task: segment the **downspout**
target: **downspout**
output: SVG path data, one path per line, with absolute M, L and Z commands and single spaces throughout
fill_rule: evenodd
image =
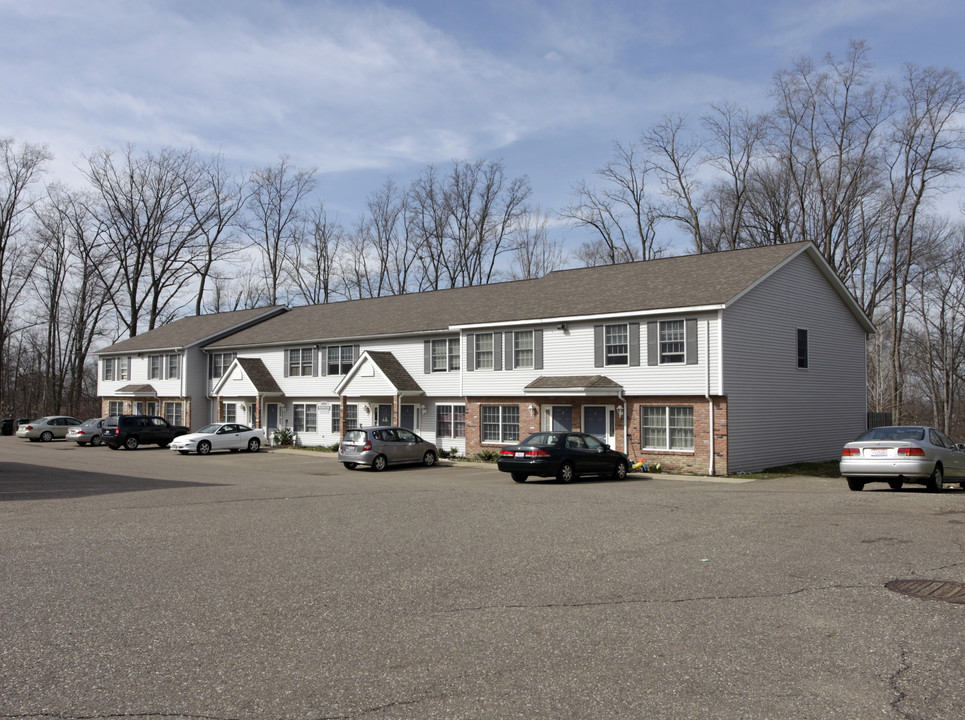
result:
M 628 432 L 629 418 L 627 414 L 627 402 L 622 387 L 619 392 L 619 396 L 622 402 L 624 433 L 624 447 L 623 451 L 629 458 Z
M 709 465 L 708 472 L 711 477 L 715 474 L 715 436 L 714 403 L 710 396 L 711 382 L 710 329 L 711 331 L 711 321 L 707 319 L 706 326 L 706 350 L 705 355 L 707 367 L 706 372 L 706 376 L 705 397 L 708 402 L 709 432 Z

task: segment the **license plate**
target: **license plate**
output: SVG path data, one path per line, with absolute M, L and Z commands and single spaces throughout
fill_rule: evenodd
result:
M 514 457 L 517 458 L 524 458 L 526 453 L 518 451 L 514 453 Z
M 871 457 L 888 457 L 888 451 L 883 449 L 879 450 L 871 450 Z

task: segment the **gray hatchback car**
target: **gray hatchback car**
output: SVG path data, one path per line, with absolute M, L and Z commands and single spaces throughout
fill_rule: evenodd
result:
M 368 427 L 347 430 L 339 446 L 338 459 L 347 469 L 354 469 L 359 465 L 368 465 L 374 471 L 381 471 L 389 465 L 412 463 L 421 463 L 427 467 L 436 464 L 438 453 L 436 445 L 425 440 L 408 429 L 397 427 Z

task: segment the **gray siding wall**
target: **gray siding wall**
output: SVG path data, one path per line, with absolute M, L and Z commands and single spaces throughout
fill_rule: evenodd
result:
M 793 462 L 817 462 L 838 458 L 842 446 L 863 431 L 866 421 L 866 336 L 863 329 L 812 261 L 800 255 L 724 311 L 722 327 L 724 392 L 728 399 L 729 472 L 749 472 Z M 808 329 L 809 349 L 809 369 L 797 368 L 797 329 Z

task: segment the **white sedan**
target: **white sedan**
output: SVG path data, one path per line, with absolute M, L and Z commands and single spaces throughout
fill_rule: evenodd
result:
M 170 444 L 171 449 L 182 454 L 187 454 L 194 451 L 201 455 L 207 455 L 213 450 L 229 450 L 233 452 L 245 449 L 249 452 L 257 452 L 265 441 L 265 435 L 263 429 L 253 429 L 247 426 L 233 423 L 214 423 L 201 428 L 196 432 L 176 437 Z

